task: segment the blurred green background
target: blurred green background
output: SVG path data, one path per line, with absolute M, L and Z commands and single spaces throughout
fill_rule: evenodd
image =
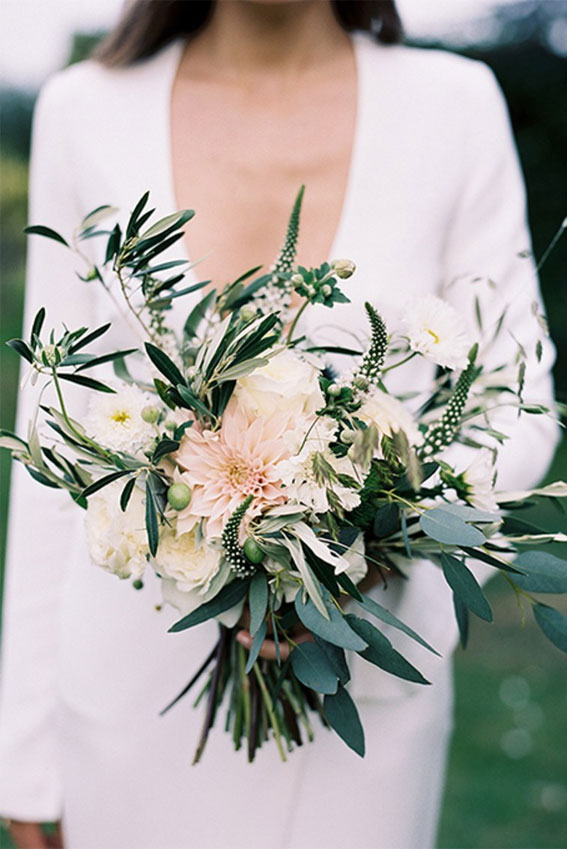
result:
M 468 650 L 456 655 L 456 731 L 452 747 L 439 844 L 440 849 L 557 849 L 567 846 L 567 680 L 564 656 L 543 638 L 528 616 L 525 622 L 513 599 L 496 577 L 487 591 L 495 610 L 494 626 L 475 621 Z M 542 3 L 518 3 L 495 11 L 490 21 L 491 37 L 478 46 L 459 51 L 488 63 L 495 72 L 507 98 L 526 179 L 535 257 L 540 257 L 567 213 L 567 3 L 556 0 Z M 0 291 L 1 333 L 3 341 L 20 334 L 24 281 L 26 202 L 30 123 L 36 93 L 0 88 L 1 135 L 0 140 L 0 272 L 2 283 Z M 558 399 L 567 401 L 567 236 L 563 237 L 540 275 L 551 329 L 559 354 L 555 369 Z M 12 429 L 17 383 L 18 357 L 2 344 L 0 348 L 0 427 Z M 0 456 L 0 587 L 1 591 L 10 462 L 3 451 Z M 68 62 L 83 59 L 99 36 L 79 33 L 73 41 Z M 564 517 L 549 509 L 539 508 L 530 518 L 542 527 L 567 527 Z M 567 480 L 567 447 L 563 442 L 547 478 Z M 0 830 L 0 846 L 10 846 L 6 833 Z M 565 609 L 564 601 L 556 599 L 551 603 Z M 454 49 L 454 45 L 433 44 L 437 46 Z

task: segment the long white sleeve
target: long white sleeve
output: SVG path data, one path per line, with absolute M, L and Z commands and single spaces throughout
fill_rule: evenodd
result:
M 56 746 L 55 721 L 58 611 L 61 586 L 72 537 L 81 522 L 81 512 L 65 493 L 39 486 L 20 463 L 13 463 L 4 607 L 0 702 L 0 813 L 9 817 L 33 820 L 53 819 L 61 813 L 61 795 Z M 35 111 L 32 142 L 29 223 L 47 225 L 68 237 L 80 219 L 72 186 L 73 165 L 67 145 L 70 116 L 64 79 L 56 74 L 42 90 Z M 28 336 L 35 312 L 43 305 L 48 310 L 43 333 L 63 322 L 71 329 L 93 322 L 89 287 L 77 279 L 73 270 L 79 266 L 73 254 L 62 246 L 40 236 L 30 236 L 29 243 L 23 336 Z M 24 438 L 38 399 L 38 389 L 28 384 L 19 397 L 17 430 Z M 28 369 L 25 363 L 21 370 L 22 377 Z
M 462 150 L 464 179 L 446 241 L 443 297 L 450 300 L 469 324 L 471 335 L 479 339 L 479 330 L 475 323 L 475 297 L 480 300 L 482 315 L 481 359 L 488 367 L 514 362 L 520 341 L 528 356 L 524 396 L 526 401 L 553 406 L 553 385 L 550 371 L 555 355 L 553 344 L 544 337 L 532 310 L 533 303 L 542 304 L 533 261 L 516 255 L 530 248 L 524 185 L 504 99 L 490 69 L 481 63 L 475 63 L 475 76 L 470 99 L 462 104 L 469 117 Z M 519 415 L 511 406 L 493 415 L 492 425 L 510 436 L 497 457 L 497 489 L 532 487 L 543 477 L 552 458 L 558 440 L 558 429 L 552 419 L 542 415 Z M 410 578 L 401 591 L 396 613 L 436 648 L 444 658 L 450 658 L 459 638 L 451 591 L 439 567 L 428 561 L 418 561 L 409 568 Z M 442 673 L 443 663 L 408 640 L 392 632 L 392 637 L 412 662 L 434 683 Z M 463 471 L 475 456 L 476 449 L 455 445 L 447 452 L 459 471 Z M 386 697 L 416 691 L 416 686 L 385 678 L 381 684 Z M 497 572 L 491 567 L 478 562 L 472 565 L 478 579 L 483 583 Z M 495 341 L 491 342 L 495 327 L 504 309 L 506 313 L 502 328 Z M 507 375 L 505 385 L 516 387 L 517 365 Z M 539 364 L 534 353 L 538 339 L 543 339 L 543 352 Z M 490 278 L 496 285 L 496 289 L 476 278 Z
M 531 242 L 527 222 L 525 188 L 504 99 L 492 72 L 486 65 L 476 62 L 478 79 L 466 124 L 466 137 L 463 142 L 465 181 L 447 238 L 445 254 L 444 295 L 468 319 L 472 335 L 481 340 L 480 358 L 486 367 L 513 365 L 502 376 L 502 383 L 516 389 L 518 366 L 513 364 L 521 344 L 527 355 L 524 394 L 525 401 L 553 407 L 553 388 L 551 371 L 556 352 L 534 315 L 534 304 L 544 313 L 533 259 L 520 254 L 531 250 Z M 492 425 L 510 437 L 499 452 L 497 486 L 500 490 L 533 486 L 542 478 L 553 456 L 559 430 L 551 419 L 543 415 L 521 414 L 512 405 L 492 414 Z M 480 305 L 482 332 L 475 324 L 475 298 Z M 496 339 L 491 341 L 502 313 L 506 315 Z M 541 360 L 538 364 L 535 351 L 539 339 L 543 345 Z M 471 453 L 458 448 L 461 458 L 471 460 Z

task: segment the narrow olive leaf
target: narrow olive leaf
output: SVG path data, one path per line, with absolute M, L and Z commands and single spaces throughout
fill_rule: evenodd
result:
M 122 471 L 113 472 L 95 481 L 84 489 L 81 491 L 81 497 L 87 498 L 104 487 L 116 480 L 126 475 L 131 474 L 131 470 L 120 470 Z
M 67 381 L 97 391 L 113 394 L 117 391 L 115 389 L 95 379 L 83 375 L 75 374 L 65 374 L 60 372 L 58 375 L 59 379 Z
M 338 686 L 338 677 L 326 655 L 314 642 L 304 642 L 297 645 L 290 654 L 291 665 L 295 675 L 301 683 L 321 694 L 331 694 L 336 693 Z
M 32 234 L 39 235 L 52 239 L 68 247 L 70 247 L 68 243 L 60 234 L 48 227 L 41 225 L 33 225 L 25 228 L 24 233 L 31 236 Z
M 190 313 L 184 324 L 184 334 L 186 338 L 190 339 L 194 337 L 201 322 L 216 298 L 216 290 L 212 289 L 201 301 L 199 301 L 195 306 Z
M 491 608 L 484 594 L 472 572 L 468 568 L 464 562 L 453 556 L 442 552 L 441 557 L 441 562 L 443 573 L 447 582 L 453 591 L 468 608 L 480 618 L 489 622 L 493 622 L 493 616 Z
M 367 643 L 348 625 L 343 614 L 332 601 L 329 593 L 323 586 L 321 590 L 329 618 L 324 618 L 308 596 L 304 602 L 301 591 L 295 596 L 295 609 L 300 620 L 308 630 L 330 643 L 349 650 L 360 651 L 368 647 Z
M 136 483 L 136 478 L 132 477 L 126 484 L 122 491 L 120 498 L 120 505 L 122 512 L 126 511 L 129 501 Z
M 268 603 L 268 586 L 266 574 L 262 572 L 257 572 L 253 577 L 250 583 L 249 594 L 250 622 L 250 635 L 255 636 L 263 622 L 266 614 Z
M 130 239 L 136 232 L 139 218 L 143 210 L 146 205 L 150 195 L 149 191 L 146 191 L 136 204 L 129 218 L 126 231 L 126 239 Z
M 425 534 L 438 542 L 450 545 L 463 546 L 473 546 L 482 545 L 485 541 L 484 534 L 478 529 L 468 524 L 461 518 L 442 508 L 434 508 L 423 514 L 419 521 L 420 527 Z
M 33 355 L 32 351 L 28 345 L 24 340 L 18 339 L 13 339 L 6 342 L 7 346 L 8 346 L 18 353 L 19 355 L 30 363 L 33 363 Z
M 468 644 L 469 624 L 469 614 L 468 609 L 465 604 L 461 601 L 460 597 L 453 593 L 453 601 L 455 614 L 459 631 L 461 645 L 464 650 Z
M 41 307 L 38 311 L 34 319 L 30 335 L 30 344 L 33 350 L 36 345 L 36 340 L 39 336 L 45 319 L 46 311 L 44 307 Z
M 362 601 L 359 602 L 361 607 L 385 623 L 401 631 L 437 656 L 442 656 L 434 648 L 412 629 L 393 614 L 387 609 L 368 596 L 362 596 Z
M 341 648 L 326 641 L 315 634 L 313 634 L 316 643 L 326 655 L 339 679 L 341 684 L 345 685 L 349 682 L 351 677 L 349 668 L 346 660 L 345 651 Z
M 255 634 L 245 669 L 245 673 L 248 674 L 252 669 L 257 660 L 262 646 L 267 634 L 267 622 L 263 621 L 260 627 Z
M 557 647 L 564 652 L 567 652 L 567 616 L 554 608 L 541 604 L 535 604 L 533 607 L 534 616 L 538 625 L 548 639 Z
M 137 347 L 136 348 L 125 349 L 95 357 L 80 365 L 76 370 L 77 372 L 89 368 L 105 363 L 124 358 L 129 355 L 138 351 Z
M 150 552 L 154 557 L 157 552 L 159 541 L 159 529 L 158 518 L 155 500 L 154 490 L 152 485 L 151 476 L 146 479 L 146 499 L 145 520 L 148 543 Z
M 110 215 L 118 211 L 118 209 L 107 204 L 98 207 L 88 214 L 81 223 L 80 228 L 82 230 L 87 230 L 96 225 Z
M 370 647 L 359 653 L 363 658 L 386 671 L 400 678 L 419 684 L 429 684 L 430 682 L 394 648 L 388 638 L 370 623 L 351 614 L 347 614 L 347 618 L 351 627 L 368 643 Z
M 179 447 L 179 442 L 175 440 L 164 438 L 157 445 L 152 455 L 152 460 L 155 464 L 163 457 L 176 451 Z
M 364 732 L 356 706 L 346 689 L 340 684 L 337 693 L 324 696 L 324 713 L 331 726 L 346 744 L 362 758 L 365 754 L 365 745 Z
M 145 348 L 149 358 L 159 371 L 174 385 L 180 384 L 186 386 L 185 379 L 177 366 L 161 349 L 150 343 L 146 342 Z
M 69 353 L 72 354 L 94 341 L 108 331 L 111 326 L 110 322 L 101 326 L 83 337 L 69 348 Z
M 159 220 L 143 233 L 139 235 L 141 240 L 146 240 L 173 230 L 181 226 L 193 217 L 195 213 L 193 210 L 184 209 L 171 214 Z
M 514 583 L 522 589 L 532 592 L 561 594 L 567 592 L 567 561 L 546 552 L 540 550 L 536 551 L 525 551 L 517 557 L 514 563 L 524 574 L 518 574 L 513 577 Z
M 168 632 L 177 632 L 185 630 L 208 620 L 228 610 L 236 605 L 243 600 L 248 591 L 249 581 L 237 579 L 226 585 L 223 588 L 212 600 L 203 604 L 170 627 Z

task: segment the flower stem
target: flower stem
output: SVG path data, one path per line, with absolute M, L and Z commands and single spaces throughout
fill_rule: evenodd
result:
M 306 308 L 310 302 L 307 298 L 297 312 L 293 320 L 287 335 L 286 340 L 289 345 L 292 340 L 293 334 L 295 330 L 299 320 Z
M 258 663 L 255 663 L 253 668 L 259 685 L 266 709 L 274 732 L 274 736 L 282 762 L 286 762 L 286 757 L 284 749 L 282 745 L 281 734 L 278 721 L 274 711 L 264 678 L 260 670 Z

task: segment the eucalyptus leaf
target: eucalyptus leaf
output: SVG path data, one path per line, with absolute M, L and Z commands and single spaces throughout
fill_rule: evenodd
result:
M 335 694 L 324 695 L 324 712 L 331 726 L 346 744 L 362 758 L 365 753 L 365 745 L 364 732 L 356 706 L 346 689 L 340 684 Z
M 476 528 L 468 524 L 464 520 L 443 508 L 430 509 L 420 517 L 419 523 L 422 530 L 426 535 L 440 543 L 457 546 L 473 546 L 482 545 L 485 541 L 484 534 Z
M 250 634 L 254 637 L 264 620 L 268 605 L 268 586 L 266 574 L 260 571 L 253 576 L 250 583 L 249 594 L 250 624 Z
M 263 621 L 255 634 L 249 654 L 248 660 L 245 669 L 245 674 L 248 674 L 252 669 L 258 657 L 267 634 L 267 622 Z
M 567 652 L 567 616 L 555 609 L 546 605 L 540 604 L 536 604 L 533 608 L 534 616 L 538 625 L 548 639 L 563 652 Z
M 310 598 L 303 600 L 302 593 L 298 592 L 295 598 L 295 609 L 300 620 L 307 629 L 328 642 L 345 649 L 356 651 L 364 650 L 368 645 L 348 624 L 343 613 L 339 610 L 326 589 L 321 589 L 323 600 L 327 610 L 328 618 L 323 617 Z
M 330 643 L 320 637 L 316 634 L 313 634 L 316 643 L 326 655 L 339 679 L 340 683 L 344 685 L 348 683 L 351 677 L 349 668 L 347 663 L 344 649 Z
M 338 686 L 338 677 L 326 655 L 319 646 L 311 642 L 304 642 L 297 645 L 292 651 L 289 657 L 294 674 L 304 685 L 322 694 L 331 694 L 336 693 Z
M 220 591 L 212 600 L 201 605 L 196 609 L 181 619 L 169 628 L 169 632 L 177 632 L 185 630 L 208 620 L 226 611 L 235 606 L 244 599 L 249 587 L 249 582 L 245 580 L 237 579 L 225 585 Z
M 403 622 L 387 609 L 368 596 L 362 596 L 362 602 L 359 603 L 361 607 L 385 623 L 399 630 L 436 655 L 441 656 L 438 652 L 416 632 Z
M 372 623 L 357 617 L 352 614 L 347 614 L 347 619 L 352 628 L 368 643 L 368 648 L 359 653 L 361 657 L 397 677 L 419 684 L 429 684 L 422 674 L 394 648 L 388 638 L 377 629 Z
M 559 594 L 567 592 L 567 561 L 543 551 L 527 551 L 520 554 L 513 563 L 525 574 L 518 574 L 513 577 L 514 583 L 522 589 L 530 592 Z
M 491 608 L 484 594 L 472 572 L 468 568 L 463 561 L 449 554 L 441 553 L 441 562 L 443 573 L 447 582 L 453 591 L 468 608 L 480 618 L 489 622 L 493 622 L 493 616 Z
M 462 601 L 459 596 L 453 593 L 453 601 L 455 614 L 459 631 L 461 645 L 463 649 L 466 648 L 468 642 L 469 624 L 469 611 L 466 605 Z

